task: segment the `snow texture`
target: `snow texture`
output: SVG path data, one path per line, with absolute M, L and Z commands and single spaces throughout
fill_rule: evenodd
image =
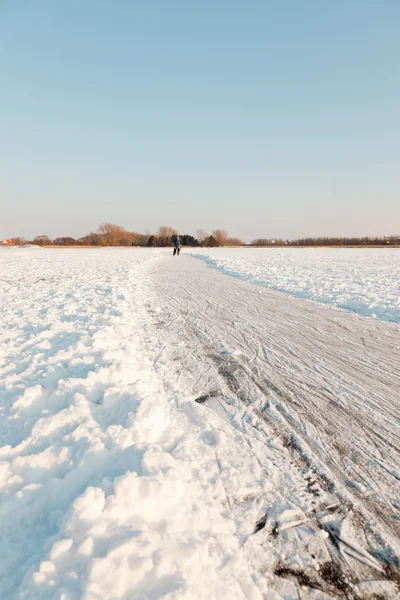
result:
M 13 249 L 1 254 L 0 405 L 0 598 L 95 600 L 250 598 L 256 600 L 398 598 L 399 516 L 399 326 L 375 321 L 282 295 L 224 275 L 189 256 L 172 257 L 172 251 L 133 249 Z
M 367 316 L 393 322 L 400 322 L 400 249 L 342 248 L 293 249 L 263 248 L 230 249 L 219 248 L 215 249 L 196 249 L 193 254 L 229 275 L 299 297 L 330 304 Z

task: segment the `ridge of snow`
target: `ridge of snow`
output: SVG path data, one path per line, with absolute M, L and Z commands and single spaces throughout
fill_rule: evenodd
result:
M 294 296 L 333 305 L 362 315 L 392 322 L 400 323 L 400 249 L 314 248 L 286 248 L 281 250 L 277 248 L 239 249 L 216 248 L 218 249 L 200 249 L 190 250 L 191 254 L 229 275 Z

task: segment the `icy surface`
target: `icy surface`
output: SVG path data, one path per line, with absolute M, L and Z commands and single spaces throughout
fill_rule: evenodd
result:
M 392 581 L 383 576 L 382 555 L 396 562 L 398 553 L 393 537 L 397 525 L 399 468 L 396 464 L 398 431 L 398 326 L 369 320 L 361 327 L 357 317 L 280 295 L 225 276 L 189 256 L 172 257 L 170 251 L 134 249 L 28 249 L 12 249 L 0 254 L 0 557 L 0 598 L 50 600 L 233 599 L 276 600 L 298 598 L 321 600 L 336 597 L 337 585 L 321 578 L 332 563 L 362 578 L 364 594 L 375 593 L 389 600 L 399 597 Z M 366 539 L 361 520 L 372 514 Z M 294 449 L 301 443 L 304 456 L 298 464 Z M 301 574 L 305 573 L 313 585 L 305 588 Z
M 337 248 L 327 249 L 289 248 L 231 249 L 198 249 L 191 251 L 194 255 L 228 274 L 296 296 L 334 305 L 363 315 L 393 322 L 400 322 L 400 249 L 352 249 Z

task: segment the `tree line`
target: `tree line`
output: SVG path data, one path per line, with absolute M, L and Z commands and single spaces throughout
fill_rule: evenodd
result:
M 389 245 L 396 246 L 400 245 L 400 235 L 367 237 L 309 237 L 291 240 L 278 238 L 257 238 L 249 244 L 245 244 L 238 238 L 229 236 L 226 230 L 220 229 L 213 229 L 210 234 L 203 229 L 198 229 L 195 236 L 188 234 L 180 234 L 182 246 L 203 247 L 212 247 L 229 246 L 272 247 L 292 246 L 296 247 L 315 246 L 385 246 Z M 119 246 L 164 247 L 171 246 L 173 236 L 178 233 L 175 228 L 168 226 L 160 226 L 155 234 L 131 232 L 120 226 L 110 223 L 102 223 L 97 230 L 77 239 L 68 236 L 51 239 L 46 235 L 39 235 L 30 241 L 20 237 L 12 238 L 12 243 L 16 245 L 23 245 L 28 243 L 40 246 L 96 246 L 100 247 L 113 246 Z
M 358 237 L 310 237 L 291 240 L 278 239 L 260 238 L 256 239 L 251 242 L 250 246 L 307 246 L 373 246 L 400 245 L 400 236 L 392 235 L 394 236 Z
M 104 223 L 99 226 L 97 230 L 77 239 L 68 236 L 51 239 L 46 235 L 39 235 L 31 240 L 26 240 L 20 237 L 12 238 L 12 243 L 16 245 L 33 244 L 39 246 L 96 246 L 100 247 L 115 246 L 129 247 L 130 246 L 153 247 L 165 247 L 171 245 L 173 236 L 179 234 L 175 228 L 168 226 L 160 226 L 155 234 L 145 233 L 131 232 L 120 226 L 110 223 Z M 227 231 L 220 229 L 215 229 L 209 234 L 203 229 L 198 229 L 196 233 L 196 237 L 189 234 L 181 234 L 180 238 L 183 246 L 203 247 L 234 246 L 239 246 L 244 243 L 238 238 L 229 237 Z

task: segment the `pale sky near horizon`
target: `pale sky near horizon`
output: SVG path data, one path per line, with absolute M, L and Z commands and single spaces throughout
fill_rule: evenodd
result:
M 300 237 L 308 235 L 387 235 L 400 233 L 400 2 L 396 0 L 267 0 L 199 2 L 153 0 L 149 2 L 96 0 L 0 0 L 0 238 L 22 235 L 29 238 L 37 234 L 81 236 L 108 220 L 133 231 L 154 232 L 160 224 L 172 225 L 182 233 L 220 227 L 247 241 L 257 237 Z

